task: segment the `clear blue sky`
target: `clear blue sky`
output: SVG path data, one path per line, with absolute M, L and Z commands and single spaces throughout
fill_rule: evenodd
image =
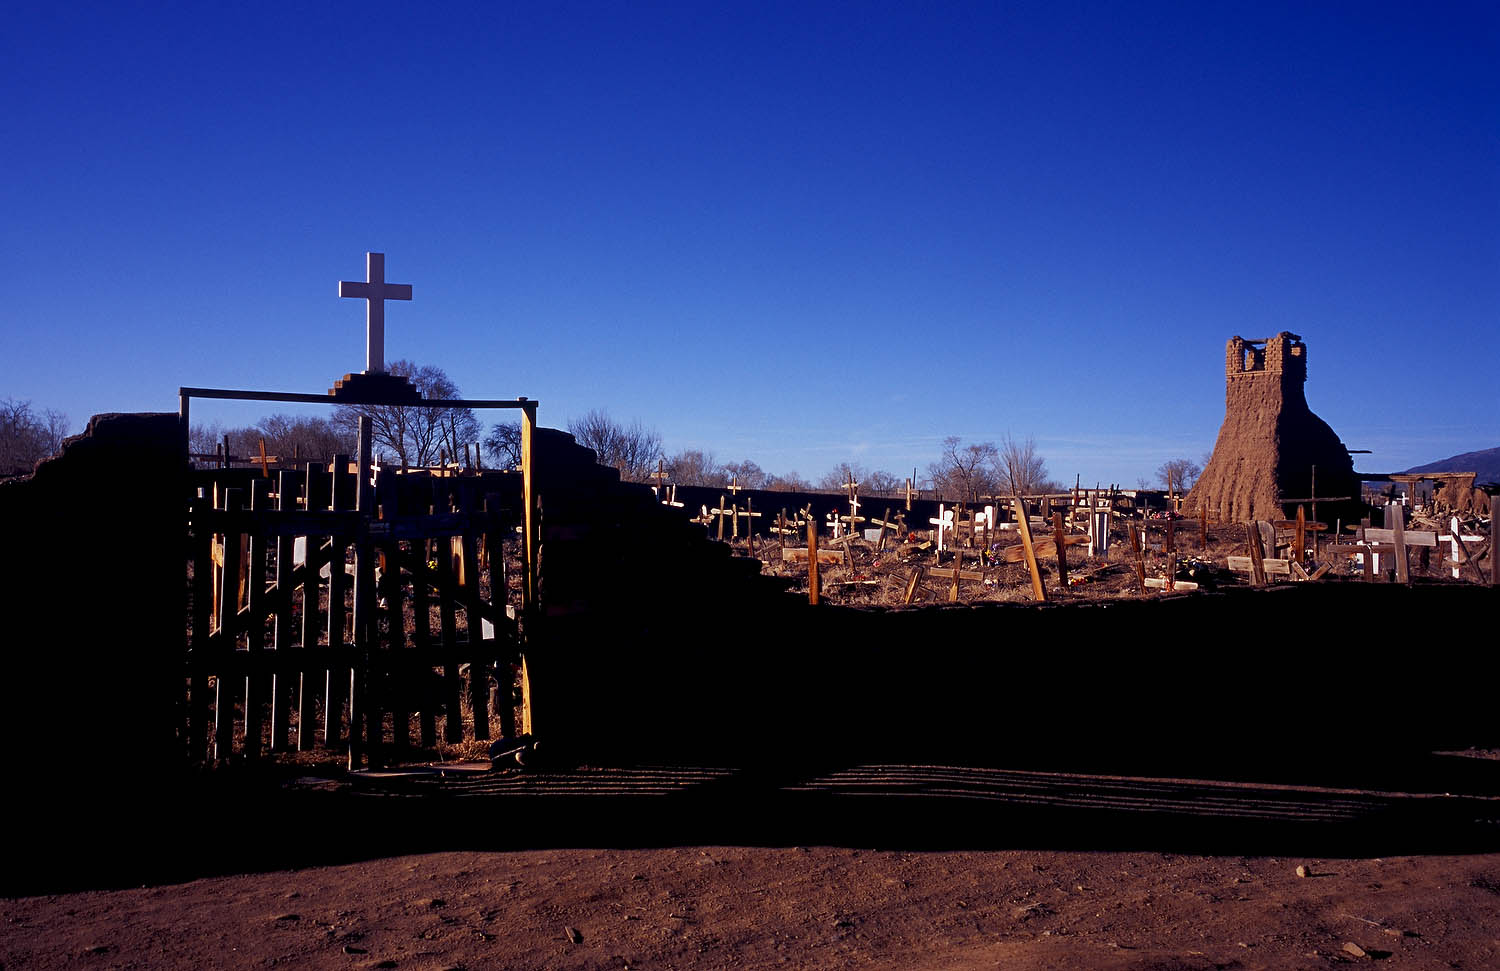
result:
M 669 452 L 692 446 L 815 478 L 845 459 L 898 474 L 929 464 L 946 434 L 974 441 L 1033 436 L 1056 479 L 1134 483 L 1171 457 L 1202 459 L 1222 421 L 1224 341 L 1291 330 L 1309 343 L 1308 403 L 1377 471 L 1500 444 L 1493 372 L 1500 350 L 1500 8 L 1493 4 L 904 3 L 887 4 L 11 4 L 0 32 L 0 393 L 84 419 L 98 411 L 175 410 L 179 385 L 314 391 L 363 366 L 363 302 L 337 299 L 337 281 L 362 279 L 366 249 L 386 252 L 388 280 L 414 285 L 414 302 L 387 305 L 387 355 L 442 366 L 467 396 L 539 398 L 542 423 L 560 427 L 593 407 L 658 429 Z M 200 404 L 194 417 L 248 424 L 265 409 Z

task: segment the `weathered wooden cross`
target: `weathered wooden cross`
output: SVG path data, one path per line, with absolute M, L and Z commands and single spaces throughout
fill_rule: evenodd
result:
M 408 284 L 389 284 L 385 282 L 385 258 L 383 253 L 367 252 L 367 280 L 363 282 L 340 281 L 338 295 L 342 298 L 359 298 L 367 300 L 367 373 L 385 374 L 384 353 L 384 300 L 412 300 L 412 287 Z

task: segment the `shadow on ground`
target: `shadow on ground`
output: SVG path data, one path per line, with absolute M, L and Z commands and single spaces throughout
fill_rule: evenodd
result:
M 1152 850 L 1214 855 L 1347 856 L 1500 851 L 1500 760 L 1430 754 L 1399 759 L 1325 754 L 1316 757 L 1159 759 L 1038 757 L 1001 766 L 896 764 L 818 765 L 773 762 L 752 768 L 670 765 L 526 771 L 475 766 L 332 776 L 307 776 L 283 766 L 221 772 L 170 785 L 132 787 L 123 779 L 94 786 L 84 770 L 29 803 L 30 819 L 11 831 L 12 857 L 3 889 L 7 895 L 177 882 L 210 875 L 307 867 L 434 851 L 695 845 L 824 845 L 915 850 L 961 849 Z

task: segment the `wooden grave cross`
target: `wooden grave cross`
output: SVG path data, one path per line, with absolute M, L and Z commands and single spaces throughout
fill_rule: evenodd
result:
M 1030 530 L 1028 512 L 1024 500 L 1018 496 L 1013 500 L 1017 521 L 1017 527 L 1022 543 L 1023 553 L 1031 579 L 1033 595 L 1038 602 L 1046 602 L 1047 598 L 1042 582 L 1039 566 Z
M 656 480 L 653 490 L 657 495 L 659 499 L 662 494 L 660 490 L 665 486 L 666 480 L 669 476 L 665 469 L 663 460 L 658 459 L 658 469 L 650 474 L 650 478 Z
M 753 511 L 753 502 L 748 496 L 744 512 L 737 512 L 735 516 L 735 533 L 737 537 L 738 520 L 741 516 L 746 519 L 747 540 L 753 552 L 754 546 L 754 519 L 761 517 L 762 513 Z
M 363 282 L 340 281 L 339 286 L 339 297 L 367 299 L 367 373 L 385 374 L 384 355 L 384 301 L 389 300 L 411 301 L 413 288 L 408 284 L 388 284 L 385 280 L 385 258 L 383 253 L 367 252 L 367 280 Z
M 666 487 L 665 498 L 661 498 L 661 504 L 671 507 L 678 508 L 684 507 L 684 503 L 676 499 L 676 483 Z
M 963 570 L 963 550 L 955 548 L 955 557 L 952 568 L 941 568 L 935 567 L 929 568 L 925 571 L 928 576 L 950 579 L 949 596 L 950 602 L 958 602 L 960 598 L 960 585 L 961 581 L 982 582 L 986 578 L 983 571 Z
M 826 519 L 829 525 L 832 536 L 835 540 L 843 536 L 843 522 L 836 510 L 826 514 Z
M 731 514 L 731 510 L 728 506 L 725 496 L 721 495 L 718 507 L 708 511 L 718 518 L 717 529 L 717 540 L 722 542 L 724 538 L 724 531 L 725 519 Z
M 840 520 L 847 524 L 849 532 L 854 533 L 858 533 L 858 524 L 866 521 L 865 517 L 858 516 L 858 510 L 861 504 L 859 503 L 856 491 L 853 491 L 851 485 L 851 494 L 849 499 L 850 513 L 848 516 L 839 516 Z
M 777 515 L 776 524 L 769 530 L 783 537 L 798 534 L 803 523 L 787 519 L 785 507 Z

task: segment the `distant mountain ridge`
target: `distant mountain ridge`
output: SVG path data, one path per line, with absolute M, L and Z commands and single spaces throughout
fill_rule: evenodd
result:
M 1472 471 L 1477 473 L 1476 483 L 1500 482 L 1500 446 L 1461 454 L 1410 468 L 1405 472 L 1414 474 L 1418 473 L 1451 471 L 1464 472 Z

